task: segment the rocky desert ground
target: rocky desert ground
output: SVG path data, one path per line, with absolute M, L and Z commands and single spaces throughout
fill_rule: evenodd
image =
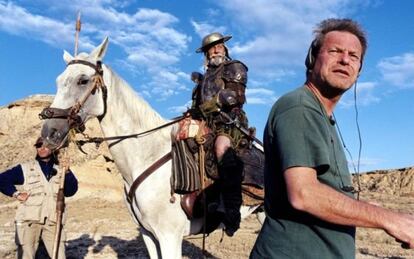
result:
M 121 178 L 104 143 L 98 148 L 91 144 L 87 144 L 84 148 L 88 155 L 83 154 L 76 149 L 72 149 L 72 168 L 79 180 L 80 188 L 78 193 L 73 197 L 66 200 L 67 222 L 66 226 L 67 236 L 67 258 L 148 258 L 142 237 L 139 232 L 139 228 L 133 221 L 128 212 L 123 200 Z M 0 150 L 0 172 L 9 167 L 26 160 L 34 155 L 33 143 L 39 133 L 42 124 L 37 115 L 42 109 L 50 104 L 51 96 L 35 95 L 0 108 Z M 377 203 L 395 210 L 414 213 L 414 167 L 393 170 L 368 172 L 363 174 L 360 178 L 362 188 L 361 199 Z M 247 258 L 260 228 L 260 223 L 253 215 L 242 222 L 241 228 L 232 239 L 222 235 L 222 231 L 216 231 L 206 238 L 206 258 Z M 357 258 L 414 258 L 414 251 L 402 249 L 398 243 L 381 230 L 359 228 L 357 232 Z M 15 258 L 14 231 L 14 216 L 18 201 L 0 194 L 0 258 Z M 183 247 L 183 258 L 203 258 L 201 236 L 193 236 L 184 238 Z M 100 136 L 99 126 L 96 121 L 91 121 L 87 126 L 87 133 L 93 136 Z M 48 258 L 40 249 L 38 258 Z

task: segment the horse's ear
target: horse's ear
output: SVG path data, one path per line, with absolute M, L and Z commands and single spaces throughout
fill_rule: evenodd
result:
M 105 55 L 108 45 L 109 39 L 108 41 L 108 37 L 106 37 L 101 44 L 97 47 L 90 53 L 90 57 L 91 57 L 97 60 L 102 60 Z
M 67 65 L 71 60 L 73 60 L 73 56 L 70 54 L 65 50 L 64 51 L 63 58 Z

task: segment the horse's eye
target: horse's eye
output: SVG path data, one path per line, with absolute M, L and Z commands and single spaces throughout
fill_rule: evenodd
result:
M 89 82 L 89 78 L 85 76 L 81 76 L 79 79 L 77 84 L 80 85 L 85 85 Z

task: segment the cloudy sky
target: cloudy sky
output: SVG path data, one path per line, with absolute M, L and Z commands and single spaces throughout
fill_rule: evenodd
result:
M 414 2 L 409 0 L 397 0 L 393 1 L 377 0 L 362 1 L 354 0 L 255 0 L 197 1 L 139 0 L 133 1 L 97 0 L 93 1 L 69 0 L 6 1 L 0 0 L 0 107 L 33 94 L 54 94 L 56 90 L 55 79 L 66 68 L 62 58 L 63 50 L 73 53 L 74 45 L 74 26 L 77 12 L 81 10 L 82 24 L 79 46 L 81 52 L 89 52 L 108 35 L 111 43 L 103 62 L 109 65 L 122 77 L 165 118 L 172 118 L 182 113 L 189 104 L 193 84 L 189 78 L 192 71 L 202 71 L 203 56 L 194 51 L 200 46 L 202 37 L 211 32 L 217 31 L 234 37 L 228 42 L 231 58 L 243 61 L 249 68 L 249 77 L 246 108 L 251 124 L 255 125 L 260 139 L 271 106 L 281 95 L 300 86 L 305 80 L 304 58 L 312 37 L 312 31 L 321 20 L 332 17 L 351 18 L 362 24 L 369 36 L 369 46 L 362 73 L 358 81 L 356 95 L 356 110 L 353 90 L 348 92 L 342 99 L 336 111 L 336 117 L 347 148 L 357 165 L 360 144 L 356 121 L 358 120 L 361 133 L 361 148 L 360 171 L 414 166 L 414 104 L 414 20 L 412 13 Z

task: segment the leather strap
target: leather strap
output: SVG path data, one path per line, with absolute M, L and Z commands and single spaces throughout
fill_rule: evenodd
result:
M 128 193 L 127 198 L 128 202 L 131 203 L 135 192 L 139 185 L 150 175 L 168 161 L 172 158 L 172 156 L 171 152 L 168 152 L 167 154 L 162 157 L 144 171 L 140 176 L 136 178 L 131 187 Z
M 94 143 L 98 145 L 105 141 L 112 140 L 117 140 L 114 142 L 109 144 L 108 146 L 111 147 L 116 144 L 126 139 L 131 138 L 137 138 L 142 136 L 156 131 L 166 127 L 174 124 L 190 116 L 189 114 L 185 114 L 185 115 L 174 118 L 171 121 L 164 124 L 155 128 L 142 132 L 134 134 L 106 137 L 92 137 L 84 136 L 88 139 L 84 140 L 77 140 L 76 143 L 79 147 L 87 143 Z
M 73 59 L 66 65 L 68 66 L 74 64 L 82 64 L 88 66 L 92 68 L 96 71 L 97 74 L 102 74 L 102 70 L 101 61 L 97 61 L 97 62 L 96 66 L 95 64 L 85 60 Z

